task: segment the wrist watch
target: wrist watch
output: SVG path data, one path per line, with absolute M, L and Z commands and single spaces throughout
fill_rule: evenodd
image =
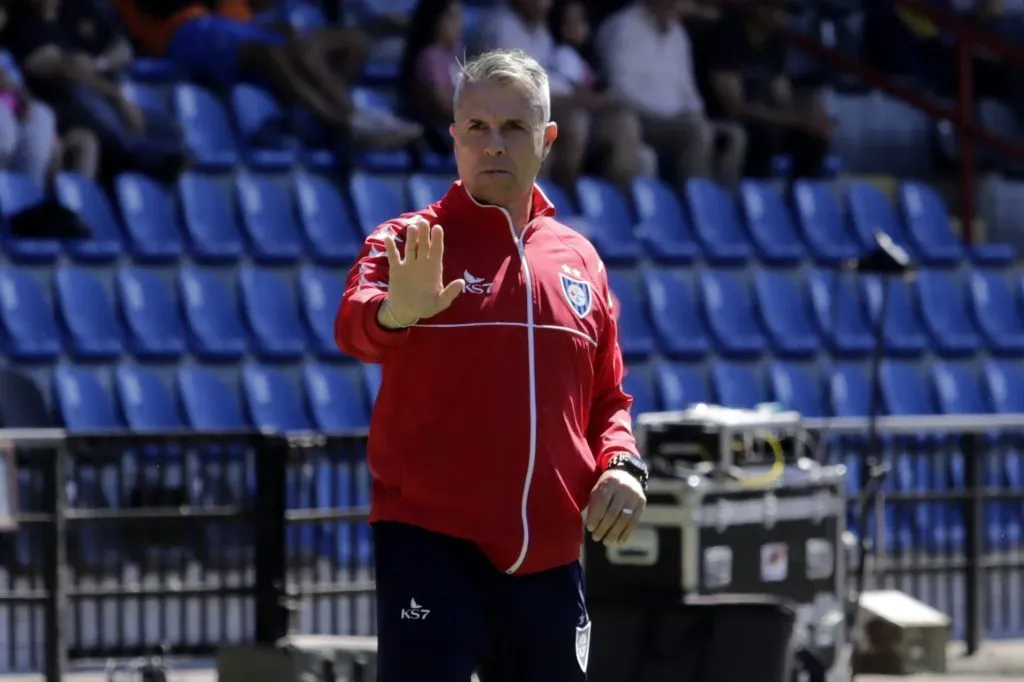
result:
M 621 470 L 628 473 L 639 481 L 644 491 L 646 492 L 649 475 L 649 466 L 643 459 L 635 455 L 627 453 L 615 454 L 610 458 L 606 470 Z

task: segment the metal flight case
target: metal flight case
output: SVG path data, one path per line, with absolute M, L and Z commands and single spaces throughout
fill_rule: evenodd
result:
M 843 539 L 846 510 L 844 466 L 822 466 L 803 456 L 806 439 L 796 413 L 766 413 L 700 406 L 685 411 L 641 415 L 636 426 L 639 447 L 652 466 L 647 507 L 636 531 L 626 545 L 611 547 L 588 541 L 584 552 L 588 597 L 591 604 L 621 604 L 628 601 L 675 603 L 693 598 L 728 594 L 765 595 L 787 599 L 797 609 L 796 644 L 814 651 L 824 669 L 832 668 L 845 637 L 843 626 L 846 551 Z

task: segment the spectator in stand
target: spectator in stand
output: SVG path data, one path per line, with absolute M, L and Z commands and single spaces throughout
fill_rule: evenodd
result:
M 714 112 L 744 122 L 749 140 L 746 175 L 754 177 L 768 177 L 772 171 L 772 157 L 787 153 L 793 158 L 793 173 L 799 177 L 816 177 L 822 175 L 824 159 L 828 152 L 835 125 L 828 113 L 821 91 L 816 88 L 803 92 L 795 92 L 785 72 L 786 46 L 777 30 L 787 21 L 786 0 L 763 0 L 722 19 L 713 31 L 709 68 Z
M 576 62 L 575 73 L 564 74 L 557 71 L 555 38 L 549 28 L 552 0 L 509 0 L 507 4 L 497 8 L 482 21 L 478 34 L 472 40 L 471 55 L 495 49 L 518 49 L 535 59 L 549 71 L 553 118 L 559 125 L 559 145 L 553 148 L 545 169 L 555 183 L 567 188 L 574 187 L 590 151 L 603 161 L 602 173 L 611 181 L 624 186 L 638 174 L 642 152 L 639 125 L 629 110 L 619 105 L 614 98 L 598 93 L 583 83 L 573 83 L 572 76 L 585 78 Z
M 149 56 L 167 58 L 188 72 L 191 77 L 222 90 L 238 82 L 252 82 L 269 87 L 285 106 L 300 105 L 337 132 L 352 136 L 357 143 L 372 147 L 402 146 L 421 136 L 422 130 L 418 125 L 378 111 L 364 110 L 354 105 L 342 80 L 335 75 L 326 75 L 319 69 L 311 70 L 305 62 L 302 37 L 290 38 L 275 30 L 229 16 L 237 7 L 230 8 L 227 16 L 219 14 L 198 0 L 113 0 L 131 35 Z
M 4 68 L 0 75 L 0 167 L 29 175 L 40 184 L 46 180 L 57 153 L 58 139 L 55 114 L 44 104 L 33 101 L 24 89 L 19 86 Z
M 451 138 L 447 130 L 454 119 L 453 106 L 454 90 L 458 71 L 459 49 L 462 44 L 462 4 L 457 0 L 421 0 L 414 9 L 400 67 L 399 90 L 403 99 L 402 107 L 406 115 L 423 125 L 425 140 L 436 152 L 448 154 L 451 148 Z
M 709 119 L 697 83 L 690 40 L 682 21 L 687 4 L 674 0 L 638 0 L 608 18 L 600 28 L 597 42 L 603 68 L 612 91 L 639 113 L 644 139 L 660 153 L 668 176 L 675 184 L 692 177 L 713 177 L 730 186 L 739 181 L 746 151 L 746 137 L 742 126 L 732 122 Z
M 175 176 L 183 167 L 186 160 L 182 143 L 173 122 L 155 112 L 143 112 L 125 96 L 113 70 L 117 65 L 108 61 L 108 55 L 122 52 L 117 57 L 130 63 L 130 52 L 125 56 L 126 43 L 119 37 L 115 27 L 106 22 L 101 8 L 91 0 L 75 0 L 64 8 L 73 14 L 71 19 L 61 20 L 61 0 L 28 0 L 13 22 L 8 32 L 30 89 L 53 107 L 62 123 L 70 129 L 84 128 L 96 134 L 104 151 L 113 153 L 130 166 L 162 176 Z M 88 21 L 94 28 L 91 41 L 82 42 L 77 32 L 67 30 L 69 26 L 76 27 Z

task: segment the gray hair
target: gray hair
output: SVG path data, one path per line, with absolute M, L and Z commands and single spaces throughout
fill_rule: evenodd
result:
M 551 117 L 551 100 L 548 76 L 543 67 L 533 58 L 521 50 L 498 49 L 485 52 L 461 64 L 454 92 L 454 105 L 457 107 L 462 89 L 466 84 L 487 81 L 496 81 L 502 83 L 523 82 L 535 93 L 538 106 L 541 108 L 542 123 L 547 123 Z

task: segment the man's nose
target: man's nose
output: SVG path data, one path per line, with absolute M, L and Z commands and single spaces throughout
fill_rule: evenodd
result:
M 504 138 L 501 131 L 495 130 L 490 134 L 485 151 L 488 155 L 497 156 L 503 155 L 506 151 Z

